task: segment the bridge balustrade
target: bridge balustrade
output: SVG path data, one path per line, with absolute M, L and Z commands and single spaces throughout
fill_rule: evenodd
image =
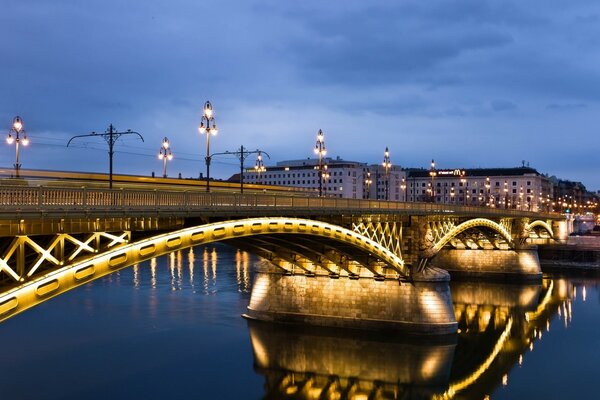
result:
M 376 200 L 352 199 L 325 197 L 304 197 L 268 194 L 246 194 L 217 192 L 211 193 L 196 191 L 180 191 L 125 189 L 78 188 L 3 186 L 0 189 L 0 211 L 9 212 L 19 211 L 28 212 L 51 210 L 83 211 L 106 210 L 124 211 L 129 210 L 201 210 L 209 208 L 236 209 L 263 207 L 270 209 L 278 208 L 293 209 L 353 209 L 408 212 L 424 214 L 449 214 L 458 213 L 476 215 L 520 216 L 543 215 L 556 218 L 558 214 L 540 213 L 510 209 L 414 202 L 392 202 Z

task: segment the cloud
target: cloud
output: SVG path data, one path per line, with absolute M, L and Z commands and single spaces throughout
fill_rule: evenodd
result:
M 587 104 L 583 103 L 561 103 L 563 104 L 555 103 L 551 103 L 546 106 L 547 111 L 548 110 L 558 110 L 569 111 L 574 110 L 583 109 L 587 108 Z
M 495 99 L 491 101 L 491 106 L 493 110 L 497 112 L 514 110 L 517 109 L 517 105 L 512 102 L 508 100 L 502 99 Z

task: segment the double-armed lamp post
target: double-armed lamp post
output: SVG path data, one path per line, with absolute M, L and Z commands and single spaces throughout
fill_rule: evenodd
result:
M 163 178 L 167 178 L 167 170 L 166 168 L 167 164 L 167 160 L 172 160 L 173 156 L 172 150 L 170 148 L 170 143 L 167 137 L 165 137 L 162 142 L 162 144 L 159 150 L 158 158 L 163 161 Z
M 19 146 L 21 142 L 26 147 L 29 143 L 25 130 L 23 128 L 23 123 L 22 119 L 18 115 L 13 119 L 13 123 L 6 140 L 9 145 L 10 145 L 14 142 L 16 146 L 16 160 L 14 165 L 15 169 L 15 174 L 17 178 L 21 175 L 19 174 L 21 164 L 19 162 Z M 22 139 L 20 136 L 22 133 Z M 14 133 L 14 138 L 13 135 L 13 131 Z
M 205 159 L 206 165 L 206 191 L 210 193 L 210 163 L 211 159 L 210 148 L 210 135 L 216 135 L 218 132 L 215 119 L 213 115 L 213 109 L 211 103 L 208 101 L 206 101 L 201 119 L 201 123 L 199 129 L 200 134 L 206 134 L 206 155 Z

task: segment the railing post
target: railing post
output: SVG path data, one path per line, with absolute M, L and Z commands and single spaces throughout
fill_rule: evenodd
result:
M 43 199 L 42 190 L 42 186 L 38 186 L 38 209 L 41 209 L 43 205 Z

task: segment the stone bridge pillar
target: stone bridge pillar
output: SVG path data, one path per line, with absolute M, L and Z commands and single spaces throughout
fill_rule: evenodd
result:
M 568 239 L 569 234 L 573 231 L 573 221 L 569 218 L 565 218 L 564 220 L 556 221 L 552 221 L 552 227 L 554 239 L 559 242 L 566 243 Z
M 431 268 L 424 273 L 416 274 L 410 282 L 389 279 L 381 281 L 370 278 L 353 279 L 346 277 L 334 279 L 327 276 L 285 275 L 279 272 L 263 271 L 256 276 L 246 317 L 253 319 L 300 324 L 368 329 L 401 331 L 418 334 L 448 334 L 455 333 L 457 328 L 449 287 L 449 276 L 447 272 Z

